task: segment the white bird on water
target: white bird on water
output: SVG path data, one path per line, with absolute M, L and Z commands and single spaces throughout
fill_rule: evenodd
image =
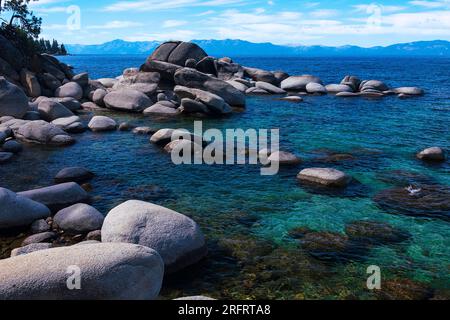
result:
M 410 195 L 414 195 L 418 193 L 423 189 L 419 188 L 414 188 L 411 184 L 409 187 L 405 188 L 409 193 Z

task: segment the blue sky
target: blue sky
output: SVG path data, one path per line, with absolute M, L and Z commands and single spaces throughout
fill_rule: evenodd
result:
M 381 0 L 377 1 L 351 0 L 320 1 L 278 0 L 102 0 L 41 0 L 32 4 L 33 11 L 43 18 L 43 36 L 47 38 L 55 38 L 65 43 L 96 44 L 116 39 L 122 39 L 131 41 L 213 39 L 240 39 L 256 42 L 271 42 L 277 44 L 332 45 L 332 46 L 349 44 L 363 46 L 388 45 L 394 43 L 437 39 L 450 40 L 450 0 L 431 0 L 401 1 Z

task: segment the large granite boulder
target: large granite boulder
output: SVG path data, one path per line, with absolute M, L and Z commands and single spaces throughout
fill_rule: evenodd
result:
M 33 244 L 26 245 L 12 250 L 11 253 L 11 257 L 13 257 L 27 254 L 38 251 L 43 250 L 49 249 L 53 247 L 53 243 L 31 243 Z
M 55 119 L 51 123 L 62 129 L 66 132 L 71 133 L 80 133 L 86 131 L 86 127 L 85 126 L 81 121 L 80 117 L 73 115 L 73 116 Z
M 85 168 L 81 167 L 67 167 L 65 168 L 64 168 L 58 172 L 54 179 L 56 183 L 60 183 L 73 182 L 82 183 L 92 179 L 95 175 L 90 171 Z
M 4 60 L 18 72 L 24 67 L 25 63 L 25 58 L 23 54 L 7 39 L 4 36 L 0 35 L 0 57 Z
M 53 212 L 56 212 L 62 209 L 78 203 L 86 203 L 90 201 L 90 198 L 86 191 L 80 187 L 77 183 L 71 182 L 60 184 L 47 187 L 26 191 L 17 193 L 21 196 L 36 201 L 45 205 Z
M 43 119 L 49 122 L 60 118 L 64 118 L 74 116 L 74 114 L 68 109 L 65 106 L 58 102 L 51 100 L 45 100 L 41 102 L 40 102 L 38 106 L 38 110 L 41 117 Z
M 158 295 L 161 287 L 164 271 L 164 266 L 160 256 L 156 251 L 146 247 L 132 244 L 118 243 L 101 243 L 41 250 L 0 261 L 0 300 L 39 300 L 43 299 L 58 300 L 82 300 L 155 299 Z M 71 285 L 77 285 L 77 280 L 71 281 L 71 275 L 75 277 L 80 270 L 80 288 L 69 289 Z
M 144 72 L 158 72 L 161 77 L 161 81 L 160 86 L 166 86 L 171 87 L 174 83 L 174 76 L 177 71 L 182 68 L 181 66 L 174 64 L 162 61 L 154 60 L 150 60 L 148 59 L 145 64 L 141 66 L 140 70 Z
M 217 71 L 215 61 L 216 60 L 212 57 L 208 56 L 197 62 L 197 63 L 195 68 L 199 71 L 206 74 L 210 74 L 216 76 L 217 76 Z
M 421 151 L 416 155 L 418 159 L 426 161 L 431 161 L 440 162 L 445 161 L 445 152 L 442 148 L 438 147 L 431 147 Z
M 244 70 L 242 66 L 236 63 L 231 63 L 219 60 L 214 63 L 216 64 L 217 76 L 218 78 L 225 81 L 230 80 L 236 78 L 243 78 L 244 76 Z
M 17 141 L 18 140 L 30 143 L 44 144 L 53 145 L 68 145 L 72 144 L 76 141 L 63 130 L 55 125 L 42 120 L 37 120 L 35 121 L 31 121 L 24 123 L 17 128 L 17 130 L 14 130 Z
M 130 200 L 114 208 L 109 212 L 104 221 L 101 233 L 103 242 L 125 242 L 139 244 L 156 250 L 162 257 L 168 273 L 174 272 L 199 261 L 205 256 L 207 251 L 204 237 L 198 225 L 191 219 L 181 214 L 166 208 L 150 203 L 134 200 Z
M 108 117 L 104 116 L 94 116 L 90 121 L 88 125 L 88 126 L 92 131 L 97 132 L 108 131 L 112 131 L 116 130 L 117 126 L 117 125 L 116 121 Z
M 85 233 L 96 230 L 100 229 L 103 223 L 104 217 L 98 210 L 93 207 L 83 203 L 79 203 L 66 208 L 61 210 L 54 216 L 53 220 L 59 228 L 69 233 L 74 234 Z
M 22 69 L 20 73 L 21 81 L 22 85 L 25 89 L 27 93 L 28 96 L 33 97 L 39 97 L 41 94 L 41 87 L 39 82 L 38 79 L 35 74 L 26 69 Z
M 188 59 L 194 59 L 197 63 L 208 55 L 197 45 L 193 43 L 187 42 L 166 42 L 157 47 L 148 60 L 155 60 L 167 62 L 184 67 Z
M 209 76 L 194 69 L 184 68 L 177 71 L 174 76 L 175 82 L 178 85 L 210 92 L 222 98 L 225 102 L 231 106 L 241 107 L 245 107 L 245 95 L 228 83 L 222 80 Z
M 397 94 L 403 94 L 408 95 L 419 96 L 424 94 L 424 90 L 420 88 L 416 87 L 399 87 L 392 90 Z
M 83 90 L 81 86 L 77 83 L 75 82 L 70 82 L 63 85 L 55 90 L 55 96 L 58 97 L 71 97 L 76 99 L 79 100 L 83 98 Z
M 1 58 L 0 59 L 0 75 L 2 75 L 7 79 L 10 81 L 18 82 L 20 81 L 20 77 L 18 73 L 14 69 L 8 62 Z
M 344 77 L 340 84 L 345 85 L 347 85 L 352 88 L 353 91 L 358 91 L 361 83 L 361 81 L 358 77 L 350 75 L 348 75 Z
M 201 103 L 206 106 L 209 112 L 213 113 L 226 114 L 231 112 L 230 106 L 219 96 L 215 94 L 205 91 L 199 89 L 195 89 L 182 86 L 175 86 L 174 91 L 180 99 L 188 98 L 196 101 Z M 186 107 L 186 100 L 185 105 Z
M 320 78 L 310 75 L 303 75 L 301 76 L 291 76 L 288 78 L 282 81 L 280 85 L 282 89 L 286 90 L 287 91 L 305 91 L 308 84 L 312 82 L 324 85 Z
M 51 213 L 49 209 L 43 204 L 17 194 L 7 189 L 0 187 L 0 230 L 10 228 L 30 225 L 36 220 L 49 217 Z
M 113 91 L 109 93 L 104 97 L 104 101 L 105 105 L 109 108 L 123 111 L 134 112 L 141 112 L 152 105 L 152 101 L 143 93 L 139 91 L 131 89 L 121 89 L 123 90 Z
M 349 183 L 350 179 L 348 175 L 341 171 L 335 169 L 329 168 L 308 168 L 303 170 L 299 173 L 297 177 L 300 181 L 327 186 L 328 187 L 345 187 Z
M 22 118 L 28 110 L 28 99 L 25 93 L 17 86 L 7 81 L 4 77 L 0 77 L 0 116 L 11 116 L 15 118 Z
M 266 82 L 276 86 L 278 86 L 280 83 L 273 73 L 265 70 L 254 68 L 244 67 L 244 75 L 250 78 L 255 81 Z

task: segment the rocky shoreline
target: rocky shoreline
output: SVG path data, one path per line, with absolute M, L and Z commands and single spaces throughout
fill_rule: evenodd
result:
M 84 111 L 108 110 L 166 117 L 182 116 L 221 117 L 245 108 L 247 95 L 272 95 L 279 99 L 300 104 L 304 95 L 334 94 L 339 97 L 358 97 L 379 98 L 390 95 L 406 98 L 423 95 L 425 91 L 416 87 L 391 88 L 379 80 L 361 80 L 355 76 L 347 76 L 338 84 L 325 85 L 320 78 L 310 75 L 291 76 L 281 71 L 274 72 L 242 66 L 227 58 L 217 59 L 209 56 L 195 44 L 183 42 L 167 42 L 158 47 L 139 69 L 129 68 L 116 78 L 90 79 L 87 73 L 73 74 L 72 69 L 51 56 L 43 55 L 29 59 L 18 59 L 13 47 L 5 46 L 7 50 L 0 53 L 0 132 L 0 165 L 9 161 L 20 161 L 20 151 L 29 144 L 63 146 L 76 143 L 76 134 L 89 130 L 95 132 L 132 130 L 137 134 L 153 134 L 149 141 L 169 152 L 179 143 L 196 143 L 193 138 L 170 142 L 175 129 L 167 128 L 155 132 L 146 127 L 132 128 L 128 123 L 118 123 L 111 117 L 94 115 L 86 126 L 77 113 Z M 62 169 L 55 177 L 55 185 L 16 193 L 0 187 L 0 232 L 27 235 L 11 253 L 11 257 L 0 261 L 0 299 L 154 299 L 158 297 L 165 275 L 176 273 L 199 262 L 207 256 L 207 242 L 197 223 L 185 215 L 151 203 L 135 200 L 125 202 L 103 214 L 90 205 L 89 182 L 96 175 L 85 168 L 71 167 Z M 409 237 L 388 225 L 356 222 L 348 226 L 347 235 L 303 231 L 294 236 L 314 258 L 347 258 L 355 248 L 354 244 L 381 242 L 401 242 Z M 375 202 L 382 207 L 421 216 L 428 213 L 429 199 L 434 199 L 433 214 L 446 220 L 450 211 L 449 191 L 435 186 L 419 188 L 413 185 L 411 191 L 403 188 L 384 191 L 375 197 Z M 345 189 L 355 180 L 344 172 L 329 167 L 314 167 L 301 170 L 297 176 L 299 183 L 314 188 Z M 284 166 L 298 166 L 303 160 L 288 151 L 260 151 L 259 157 Z M 67 267 L 77 264 L 83 271 L 83 290 L 67 290 Z M 438 147 L 431 147 L 417 153 L 418 161 L 437 163 L 446 161 L 446 151 Z M 409 200 L 413 191 L 415 199 Z

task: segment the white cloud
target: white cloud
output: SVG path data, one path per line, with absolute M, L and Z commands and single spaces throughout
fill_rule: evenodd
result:
M 208 10 L 203 12 L 202 12 L 196 15 L 197 16 L 205 16 L 210 15 L 216 13 L 216 11 L 212 10 Z
M 423 7 L 431 9 L 443 8 L 450 7 L 450 0 L 442 0 L 440 1 L 411 1 L 409 2 L 411 5 Z
M 165 28 L 171 28 L 178 27 L 184 25 L 188 23 L 187 21 L 177 20 L 166 20 L 165 22 L 164 20 L 162 27 Z
M 353 9 L 354 8 L 356 12 L 364 12 L 370 14 L 376 13 L 374 12 L 378 10 L 382 13 L 393 13 L 405 10 L 407 8 L 403 6 L 385 5 L 381 5 L 374 3 L 370 4 L 365 4 L 353 5 Z
M 141 23 L 130 21 L 122 21 L 114 20 L 116 21 L 111 21 L 101 25 L 93 25 L 85 27 L 88 29 L 119 29 L 137 27 L 143 26 L 143 24 Z
M 242 3 L 245 1 L 243 0 L 180 0 L 140 0 L 136 1 L 120 1 L 112 4 L 104 8 L 105 11 L 128 11 L 132 10 L 145 11 L 156 11 L 161 10 L 181 8 L 190 7 L 213 7 L 224 6 L 234 4 Z
M 161 41 L 178 40 L 188 41 L 193 39 L 198 33 L 190 30 L 174 30 L 176 31 L 165 33 L 140 33 L 130 36 L 125 37 L 124 40 L 129 41 L 146 41 L 157 40 Z
M 336 16 L 340 13 L 339 12 L 338 10 L 328 9 L 319 9 L 311 12 L 308 14 L 315 18 L 328 18 Z

